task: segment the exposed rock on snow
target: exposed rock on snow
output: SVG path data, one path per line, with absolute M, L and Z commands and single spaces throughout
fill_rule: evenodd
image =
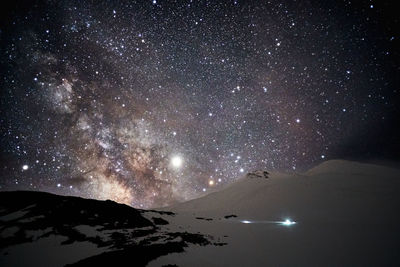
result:
M 267 171 L 258 170 L 256 171 L 247 173 L 246 178 L 262 178 L 267 179 L 269 174 Z

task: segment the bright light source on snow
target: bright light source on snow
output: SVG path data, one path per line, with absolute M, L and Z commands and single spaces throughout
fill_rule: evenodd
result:
M 239 220 L 238 222 L 245 224 L 276 224 L 285 226 L 289 226 L 288 227 L 293 225 L 297 223 L 296 222 L 289 219 L 285 219 L 284 221 L 278 221 L 260 220 L 251 220 L 253 221 L 247 220 Z
M 289 220 L 291 219 L 286 219 L 286 220 L 281 222 L 281 224 L 286 226 L 290 226 L 296 223 L 296 222 Z

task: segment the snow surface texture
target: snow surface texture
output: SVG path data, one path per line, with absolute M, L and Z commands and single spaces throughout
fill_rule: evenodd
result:
M 400 265 L 400 232 L 399 228 L 400 218 L 400 170 L 374 165 L 338 160 L 325 162 L 303 174 L 291 175 L 272 173 L 268 175 L 269 179 L 251 179 L 247 176 L 221 191 L 210 194 L 202 198 L 186 202 L 169 208 L 178 215 L 171 221 L 171 225 L 180 225 L 192 231 L 198 231 L 216 236 L 226 236 L 227 246 L 215 248 L 191 248 L 184 254 L 173 254 L 156 259 L 148 266 L 159 266 L 167 263 L 182 266 L 335 266 L 375 266 Z M 209 221 L 201 220 L 193 220 L 193 213 L 197 217 L 213 219 Z M 296 224 L 284 224 L 286 218 Z
M 222 190 L 197 199 L 166 208 L 168 211 L 148 211 L 138 210 L 108 201 L 97 201 L 29 192 L 0 193 L 0 266 L 63 266 L 70 263 L 79 266 L 126 266 L 121 263 L 127 261 L 128 266 L 230 266 L 343 266 L 400 265 L 399 227 L 400 217 L 400 171 L 383 166 L 336 160 L 326 162 L 302 174 L 283 174 L 258 171 L 248 174 L 238 181 Z

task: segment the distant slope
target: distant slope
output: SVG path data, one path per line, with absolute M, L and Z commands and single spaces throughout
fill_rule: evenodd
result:
M 399 177 L 400 169 L 392 168 L 388 166 L 368 163 L 364 163 L 342 160 L 330 160 L 322 163 L 306 172 L 306 175 L 312 175 L 325 173 L 340 174 L 355 174 L 371 176 L 379 177 L 383 175 L 386 177 L 390 177 L 394 178 Z
M 270 174 L 268 179 L 244 177 L 221 191 L 209 194 L 201 198 L 176 205 L 169 209 L 178 212 L 186 212 L 195 211 L 199 213 L 203 212 L 220 216 L 227 214 L 235 214 L 250 218 L 267 219 L 291 216 L 303 220 L 333 220 L 350 221 L 362 216 L 371 220 L 379 221 L 382 215 L 388 219 L 399 218 L 398 211 L 400 207 L 400 170 L 374 165 L 338 160 L 325 162 L 305 173 L 296 175 Z

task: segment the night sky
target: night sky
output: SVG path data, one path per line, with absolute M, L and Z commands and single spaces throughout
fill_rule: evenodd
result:
M 100 199 L 110 199 L 137 207 L 162 206 L 196 197 L 217 189 L 256 169 L 274 171 L 301 172 L 326 160 L 337 158 L 397 160 L 399 156 L 399 73 L 399 25 L 394 4 L 381 1 L 191 1 L 13 1 L 7 6 L 2 2 L 0 32 L 0 74 L 0 190 L 24 189 L 35 190 Z

